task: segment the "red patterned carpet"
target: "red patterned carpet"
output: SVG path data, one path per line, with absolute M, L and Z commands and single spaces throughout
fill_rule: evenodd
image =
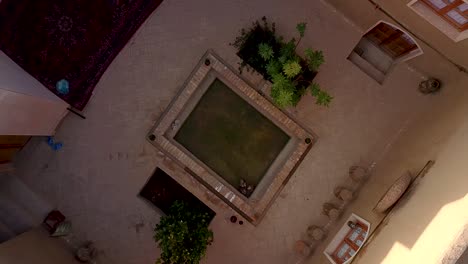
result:
M 94 88 L 102 75 L 112 61 L 144 21 L 158 6 L 163 0 L 39 0 L 2 0 L 0 4 L 0 49 L 25 70 L 33 76 L 49 89 L 77 109 L 82 110 L 91 96 Z M 63 79 L 67 80 L 69 84 L 69 92 L 61 95 L 56 88 L 57 82 Z

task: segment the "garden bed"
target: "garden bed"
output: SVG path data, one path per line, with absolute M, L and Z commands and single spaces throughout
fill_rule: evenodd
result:
M 275 31 L 272 31 L 268 26 L 262 25 L 258 23 L 254 23 L 250 33 L 246 38 L 245 41 L 239 51 L 236 53 L 242 60 L 240 71 L 247 65 L 262 75 L 264 79 L 272 81 L 271 76 L 267 72 L 266 68 L 264 67 L 265 61 L 259 54 L 258 47 L 261 43 L 265 43 L 269 45 L 272 49 L 274 54 L 279 54 L 283 44 L 279 41 L 275 35 Z M 305 81 L 312 82 L 317 74 L 317 71 L 312 71 L 307 68 L 307 63 L 304 59 L 300 58 L 300 63 L 304 70 L 302 74 Z
M 313 81 L 321 64 L 324 62 L 323 51 L 314 51 L 309 48 L 305 49 L 304 59 L 297 54 L 296 50 L 305 33 L 306 23 L 299 23 L 296 28 L 299 34 L 298 41 L 294 38 L 286 42 L 281 36 L 276 35 L 275 23 L 269 24 L 264 16 L 261 21 L 255 21 L 250 28 L 241 30 L 239 35 L 231 45 L 237 49 L 237 55 L 243 60 L 240 64 L 239 70 L 242 74 L 243 68 L 249 71 L 254 70 L 263 76 L 264 79 L 272 82 L 271 96 L 276 104 L 280 107 L 296 106 L 304 94 L 309 90 L 313 96 L 317 98 L 316 104 L 328 106 L 333 97 L 323 90 Z

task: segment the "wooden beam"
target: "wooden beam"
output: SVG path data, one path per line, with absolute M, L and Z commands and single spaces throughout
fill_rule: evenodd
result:
M 390 43 L 395 40 L 401 37 L 404 33 L 402 31 L 398 30 L 387 38 L 383 40 L 380 44 L 380 45 L 384 45 Z

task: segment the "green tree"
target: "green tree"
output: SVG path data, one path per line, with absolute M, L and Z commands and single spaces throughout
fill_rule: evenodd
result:
M 177 200 L 171 207 L 168 215 L 162 217 L 159 224 L 156 225 L 154 239 L 159 245 L 162 252 L 160 258 L 155 262 L 158 264 L 198 264 L 204 256 L 208 246 L 213 240 L 213 232 L 208 227 L 210 218 L 209 214 L 192 207 L 185 203 Z

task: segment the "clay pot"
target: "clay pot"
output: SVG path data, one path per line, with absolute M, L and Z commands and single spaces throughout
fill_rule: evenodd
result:
M 353 193 L 352 191 L 347 189 L 343 187 L 337 187 L 336 189 L 335 187 L 334 193 L 335 197 L 342 201 L 347 202 L 351 201 L 353 197 Z
M 237 217 L 236 216 L 232 216 L 231 215 L 230 220 L 232 223 L 236 223 L 237 221 Z
M 419 85 L 419 91 L 424 94 L 427 94 L 434 93 L 440 90 L 441 86 L 441 82 L 438 80 L 434 78 L 429 78 L 428 80 L 422 81 Z
M 353 181 L 357 183 L 361 182 L 367 177 L 368 173 L 366 169 L 360 166 L 351 166 L 349 170 L 349 176 Z
M 340 210 L 333 204 L 329 203 L 325 203 L 323 206 L 322 210 L 323 214 L 329 217 L 329 219 L 333 221 L 334 220 L 338 219 L 340 215 Z
M 313 225 L 308 227 L 307 232 L 308 237 L 316 241 L 320 241 L 321 240 L 325 237 L 325 233 L 323 229 L 317 226 Z
M 297 241 L 296 241 L 294 246 L 294 250 L 296 254 L 302 257 L 306 257 L 310 255 L 311 251 L 311 249 L 309 245 L 304 241 L 303 240 L 299 240 Z

